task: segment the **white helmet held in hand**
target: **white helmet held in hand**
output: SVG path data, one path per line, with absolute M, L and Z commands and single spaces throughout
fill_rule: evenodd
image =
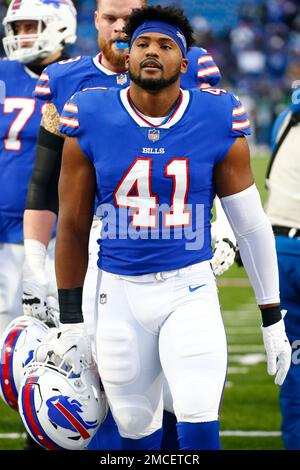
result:
M 8 326 L 0 339 L 0 352 L 1 356 L 0 371 L 0 395 L 4 402 L 14 409 L 18 410 L 18 395 L 21 381 L 24 374 L 24 368 L 33 360 L 35 351 L 49 332 L 49 328 L 44 323 L 37 319 L 20 316 L 13 320 Z
M 77 14 L 74 6 L 71 0 L 13 0 L 10 4 L 6 15 L 3 21 L 5 36 L 3 40 L 4 49 L 7 56 L 10 60 L 16 60 L 23 63 L 29 63 L 49 56 L 63 49 L 65 45 L 72 44 L 76 41 Z M 34 34 L 16 34 L 14 27 L 14 21 L 37 21 L 37 32 Z
M 108 407 L 105 395 L 100 386 L 100 381 L 96 365 L 82 369 L 79 375 L 75 375 L 72 370 L 67 371 L 62 362 L 57 366 L 49 362 L 33 364 L 27 369 L 20 388 L 19 401 L 19 410 L 21 418 L 27 430 L 34 440 L 47 450 L 80 450 L 86 448 L 106 416 Z

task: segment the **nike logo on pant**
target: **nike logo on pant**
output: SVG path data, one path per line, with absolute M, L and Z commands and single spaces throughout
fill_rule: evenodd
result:
M 192 292 L 193 292 L 201 288 L 202 287 L 206 286 L 206 284 L 202 284 L 204 285 L 201 285 L 194 287 L 189 286 L 189 291 Z

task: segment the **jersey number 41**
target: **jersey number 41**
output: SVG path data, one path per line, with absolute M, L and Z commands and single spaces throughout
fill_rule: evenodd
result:
M 114 198 L 116 206 L 134 209 L 136 210 L 131 217 L 132 227 L 143 228 L 158 228 L 158 196 L 152 193 L 152 160 L 147 158 L 137 158 L 127 171 L 114 192 Z M 190 225 L 191 213 L 186 208 L 186 204 L 189 188 L 189 170 L 188 159 L 184 158 L 177 158 L 172 160 L 164 167 L 164 177 L 173 179 L 173 189 L 170 204 L 170 211 L 164 212 L 163 223 L 163 227 L 180 227 Z

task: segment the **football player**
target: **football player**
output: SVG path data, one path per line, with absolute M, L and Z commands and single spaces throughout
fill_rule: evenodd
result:
M 123 29 L 126 21 L 132 9 L 142 7 L 146 2 L 142 0 L 99 0 L 95 15 L 95 25 L 98 31 L 98 44 L 101 51 L 96 57 L 79 57 L 51 65 L 44 70 L 35 89 L 35 96 L 46 103 L 38 139 L 37 156 L 35 166 L 29 188 L 24 219 L 24 234 L 26 242 L 26 260 L 32 260 L 37 256 L 45 255 L 55 222 L 58 209 L 57 200 L 57 188 L 64 137 L 58 130 L 60 114 L 66 101 L 77 91 L 84 88 L 100 86 L 109 87 L 126 87 L 129 81 L 125 66 L 126 38 Z M 211 56 L 203 49 L 194 47 L 188 52 L 189 66 L 188 71 L 182 78 L 183 88 L 194 87 L 213 86 L 220 80 L 220 73 Z M 83 300 L 85 319 L 89 334 L 94 335 L 94 309 L 97 273 L 96 263 L 98 230 L 99 222 L 95 219 L 91 233 L 89 270 L 86 277 Z M 23 299 L 27 313 L 29 302 L 33 317 L 37 310 L 36 306 L 44 302 L 45 295 L 43 284 L 39 293 L 36 289 L 39 281 L 34 271 L 27 269 L 27 261 L 24 266 L 24 282 Z M 218 231 L 216 251 L 214 258 L 215 267 L 219 275 L 232 264 L 231 260 L 234 249 L 228 241 L 235 238 L 225 234 L 226 221 Z M 106 431 L 102 436 L 103 425 L 100 430 L 102 442 L 101 446 L 105 449 L 112 449 L 114 440 Z M 173 420 L 173 415 L 166 413 L 165 419 Z M 108 426 L 107 420 L 104 426 Z
M 16 0 L 11 2 L 3 21 L 5 36 L 3 41 L 5 51 L 9 60 L 0 60 L 0 79 L 6 84 L 6 95 L 4 103 L 0 105 L 0 183 L 1 187 L 0 200 L 0 333 L 14 317 L 22 314 L 22 289 L 21 278 L 24 255 L 23 234 L 23 215 L 27 190 L 34 163 L 37 134 L 44 107 L 42 103 L 32 96 L 38 77 L 45 66 L 65 56 L 64 46 L 76 42 L 76 10 L 71 2 L 48 2 L 41 0 Z M 34 271 L 40 285 L 44 287 L 48 280 L 44 275 L 45 258 L 40 269 L 39 253 L 28 267 Z M 33 294 L 35 288 L 31 285 Z
M 57 200 L 57 189 L 61 158 L 61 153 L 64 140 L 58 129 L 59 123 L 59 117 L 65 103 L 75 92 L 84 88 L 99 86 L 110 87 L 124 87 L 128 85 L 128 76 L 126 71 L 124 58 L 127 44 L 123 29 L 127 18 L 132 9 L 145 5 L 146 0 L 99 0 L 95 16 L 95 25 L 98 31 L 98 44 L 101 51 L 96 57 L 78 57 L 52 65 L 44 70 L 35 89 L 35 96 L 46 103 L 39 134 L 36 161 L 28 192 L 24 220 L 24 231 L 26 254 L 26 260 L 31 260 L 37 255 L 45 254 L 55 223 L 58 209 Z M 182 79 L 182 87 L 187 88 L 209 86 L 215 85 L 220 79 L 220 72 L 213 59 L 204 49 L 194 47 L 189 52 L 189 67 L 187 73 Z M 35 273 L 27 268 L 27 262 L 24 266 L 24 278 L 23 301 L 27 306 L 30 301 L 34 314 L 35 303 L 40 304 L 45 295 L 43 285 L 39 294 L 36 288 L 39 282 Z M 221 242 L 216 244 L 218 249 L 215 255 L 216 269 L 223 270 L 225 266 L 223 262 L 224 254 L 228 261 L 233 251 L 231 246 L 226 241 L 222 241 L 224 230 L 218 230 L 217 240 Z M 93 310 L 95 278 L 92 267 L 96 265 L 91 256 L 91 261 L 85 288 L 84 302 L 85 306 L 84 311 Z M 90 330 L 93 335 L 93 316 L 88 315 L 87 320 Z M 47 172 L 41 171 L 41 168 L 47 168 Z M 232 233 L 231 240 L 235 241 Z M 98 249 L 94 249 L 95 255 Z M 95 241 L 92 245 L 97 245 Z
M 98 265 L 102 272 L 96 340 L 99 370 L 112 412 L 117 423 L 124 449 L 141 450 L 160 449 L 163 406 L 162 391 L 164 371 L 174 401 L 180 450 L 219 449 L 219 411 L 226 376 L 227 358 L 226 340 L 213 273 L 209 261 L 212 256 L 210 233 L 210 213 L 214 194 L 218 194 L 238 241 L 242 258 L 255 292 L 262 315 L 262 330 L 270 374 L 276 374 L 275 383 L 282 385 L 290 364 L 291 350 L 285 332 L 280 306 L 277 263 L 272 229 L 263 211 L 251 171 L 248 146 L 245 136 L 249 134 L 249 119 L 240 101 L 228 91 L 210 89 L 183 91 L 179 88 L 181 75 L 187 70 L 187 53 L 192 44 L 192 28 L 180 10 L 149 6 L 133 13 L 125 29 L 130 42 L 130 52 L 127 58 L 131 82 L 127 89 L 87 90 L 75 94 L 63 108 L 60 131 L 67 135 L 64 147 L 59 189 L 60 205 L 56 252 L 56 262 L 61 328 L 50 348 L 78 371 L 82 357 L 88 360 L 90 348 L 82 313 L 82 290 L 88 262 L 88 239 L 94 211 L 94 197 L 98 194 L 103 221 Z
M 0 270 L 0 335 L 4 332 L 5 328 L 13 319 L 23 313 L 21 301 L 22 295 L 22 270 L 24 258 L 23 231 L 23 215 L 28 185 L 34 164 L 37 135 L 44 107 L 43 103 L 32 96 L 39 76 L 46 65 L 66 57 L 64 49 L 65 45 L 74 43 L 76 39 L 76 11 L 71 1 L 53 2 L 38 0 L 12 0 L 3 21 L 5 36 L 3 42 L 8 60 L 0 60 L 0 80 L 6 84 L 6 95 L 3 104 L 0 104 Z M 44 307 L 46 294 L 57 296 L 54 272 L 53 253 L 53 244 L 49 250 L 49 259 L 46 259 L 46 251 L 36 251 L 34 256 L 27 264 L 27 270 L 35 272 L 35 276 L 38 281 L 40 305 L 36 304 L 37 318 L 42 304 L 43 320 L 52 323 L 57 322 L 53 309 Z M 36 286 L 31 284 L 31 294 L 36 293 Z M 30 302 L 24 308 L 31 308 Z M 48 282 L 52 277 L 52 283 Z

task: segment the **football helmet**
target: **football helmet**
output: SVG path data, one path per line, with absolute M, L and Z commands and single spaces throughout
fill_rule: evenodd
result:
M 36 349 L 49 332 L 49 327 L 39 320 L 32 318 L 26 318 L 22 316 L 13 320 L 6 329 L 0 340 L 0 352 L 1 356 L 0 371 L 0 396 L 10 407 L 16 410 L 18 409 L 18 394 L 23 373 L 24 367 L 30 364 L 34 357 L 34 353 Z
M 81 369 L 80 374 L 75 375 L 72 368 L 66 367 L 64 361 L 55 366 L 56 361 L 51 354 L 45 363 L 33 363 L 27 368 L 21 384 L 19 396 L 19 410 L 21 418 L 28 432 L 36 442 L 46 449 L 53 450 L 80 450 L 86 448 L 106 416 L 108 409 L 107 401 L 104 392 L 100 386 L 100 381 L 97 369 L 95 365 Z M 57 360 L 59 356 L 54 356 Z
M 75 8 L 71 0 L 12 0 L 3 21 L 5 36 L 3 40 L 4 49 L 7 56 L 10 60 L 16 60 L 23 63 L 29 63 L 46 57 L 63 49 L 65 45 L 72 44 L 76 41 L 77 13 Z M 36 34 L 16 34 L 14 28 L 14 22 L 28 20 L 37 21 L 37 30 Z

